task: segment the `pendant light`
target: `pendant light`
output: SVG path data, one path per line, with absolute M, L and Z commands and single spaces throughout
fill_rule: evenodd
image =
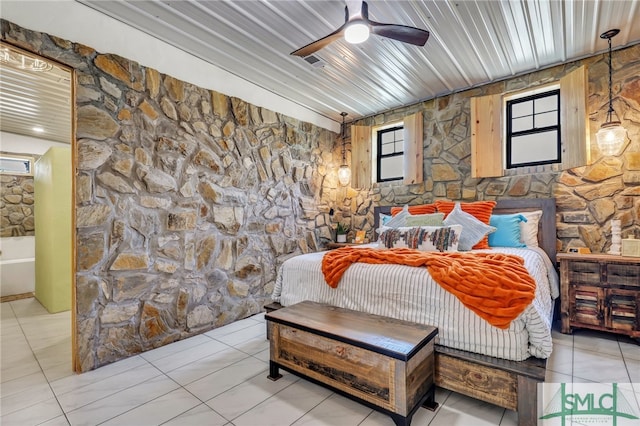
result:
M 626 135 L 626 131 L 619 120 L 618 116 L 614 110 L 612 104 L 612 90 L 611 39 L 619 33 L 620 29 L 611 29 L 601 34 L 600 38 L 608 40 L 609 56 L 608 60 L 609 72 L 609 102 L 606 122 L 602 124 L 596 135 L 597 143 L 600 150 L 603 155 L 616 155 L 625 141 Z M 617 120 L 613 120 L 614 114 Z
M 341 112 L 342 120 L 341 132 L 342 148 L 342 163 L 338 171 L 338 179 L 341 185 L 345 186 L 349 184 L 351 176 L 351 172 L 350 168 L 346 162 L 346 153 L 345 130 L 345 117 L 349 114 L 345 112 Z

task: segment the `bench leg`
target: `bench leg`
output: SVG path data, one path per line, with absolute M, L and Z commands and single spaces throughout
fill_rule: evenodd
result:
M 438 407 L 439 405 L 435 400 L 435 385 L 432 385 L 428 392 L 427 397 L 426 399 L 422 405 L 422 407 L 427 409 L 431 411 L 435 411 Z
M 401 416 L 397 414 L 391 414 L 391 417 L 394 422 L 395 426 L 410 426 L 411 422 L 411 416 L 407 417 Z
M 279 372 L 279 367 L 277 363 L 273 361 L 270 361 L 269 366 L 269 374 L 267 378 L 273 381 L 275 381 L 281 378 L 282 376 Z

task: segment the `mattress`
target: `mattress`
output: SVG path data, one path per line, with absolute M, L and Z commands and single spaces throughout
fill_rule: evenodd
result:
M 536 282 L 535 299 L 506 329 L 496 328 L 467 308 L 452 294 L 440 287 L 430 276 L 426 268 L 418 268 L 401 265 L 379 265 L 356 263 L 350 266 L 335 289 L 327 284 L 321 271 L 322 258 L 325 252 L 310 253 L 289 259 L 283 263 L 279 270 L 272 297 L 274 301 L 286 306 L 307 300 L 404 320 L 436 326 L 439 330 L 437 343 L 448 347 L 515 361 L 521 361 L 529 357 L 548 358 L 552 350 L 551 332 L 554 300 L 559 295 L 557 274 L 546 254 L 539 248 L 493 248 L 489 250 L 477 250 L 473 252 L 501 252 L 523 257 L 527 269 Z

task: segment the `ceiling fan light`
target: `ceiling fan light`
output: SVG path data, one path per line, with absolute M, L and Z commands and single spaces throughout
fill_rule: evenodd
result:
M 370 31 L 369 26 L 365 24 L 360 21 L 356 21 L 348 26 L 345 31 L 344 37 L 347 42 L 353 44 L 357 44 L 361 43 L 365 41 L 369 38 Z
M 597 143 L 600 151 L 604 155 L 610 156 L 611 155 L 616 155 L 619 151 L 625 140 L 626 136 L 626 131 L 619 121 L 613 121 L 611 122 L 607 122 L 603 124 L 596 134 Z

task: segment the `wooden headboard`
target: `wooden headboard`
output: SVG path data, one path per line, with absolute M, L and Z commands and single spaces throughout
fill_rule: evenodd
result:
M 527 198 L 525 199 L 508 199 L 498 200 L 493 212 L 496 214 L 507 214 L 527 211 L 542 210 L 543 214 L 539 222 L 538 235 L 539 245 L 547 254 L 555 266 L 556 262 L 556 243 L 557 239 L 556 230 L 556 210 L 555 199 L 551 198 Z M 374 208 L 374 230 L 379 227 L 379 214 L 390 214 L 391 206 L 378 206 Z

